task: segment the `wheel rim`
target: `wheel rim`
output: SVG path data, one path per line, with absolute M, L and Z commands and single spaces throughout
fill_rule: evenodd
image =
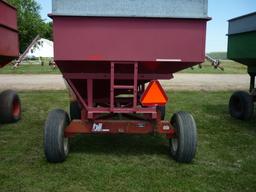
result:
M 65 136 L 63 141 L 64 147 L 64 152 L 67 157 L 69 150 L 68 146 L 69 142 L 69 139 L 66 137 Z
M 175 138 L 172 138 L 171 141 L 172 149 L 175 154 L 176 154 L 176 153 L 178 149 L 178 140 L 175 136 Z
M 176 154 L 178 150 L 179 143 L 178 140 L 179 142 L 178 138 L 177 127 L 176 129 L 177 125 L 177 122 L 173 121 L 172 124 L 175 130 L 175 134 L 174 136 L 170 141 L 171 146 L 171 150 L 174 156 L 175 154 L 176 156 Z
M 12 115 L 15 117 L 19 117 L 21 111 L 21 107 L 19 102 L 18 99 L 15 99 L 13 103 L 12 110 Z

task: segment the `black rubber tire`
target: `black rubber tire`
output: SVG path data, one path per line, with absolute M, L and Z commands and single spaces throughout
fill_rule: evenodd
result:
M 229 104 L 229 112 L 231 116 L 237 119 L 244 120 L 248 120 L 253 117 L 254 105 L 253 96 L 252 96 L 247 92 L 242 91 L 238 91 L 234 93 L 233 94 L 230 99 Z
M 20 99 L 18 95 L 15 91 L 11 90 L 6 90 L 0 94 L 0 123 L 14 123 L 20 120 L 21 118 L 21 106 Z
M 175 132 L 175 137 L 169 140 L 170 144 L 170 153 L 173 158 L 178 162 L 183 163 L 191 163 L 194 158 L 196 153 L 197 143 L 197 129 L 195 121 L 192 115 L 186 112 L 178 112 L 173 115 L 173 116 L 171 120 L 171 123 L 175 129 L 176 133 Z
M 70 119 L 72 120 L 77 119 L 81 119 L 81 108 L 78 102 L 76 101 L 71 101 L 70 104 L 70 110 L 69 108 L 70 112 Z
M 161 116 L 161 120 L 164 120 L 165 119 L 166 107 L 164 106 L 157 106 L 157 110 L 160 111 Z
M 65 128 L 69 125 L 70 121 L 67 113 L 64 111 L 60 109 L 55 109 L 49 113 L 47 119 L 45 123 L 44 132 L 44 150 L 46 158 L 49 162 L 54 163 L 63 162 L 66 158 L 68 155 L 69 151 L 69 147 L 68 138 L 64 138 L 64 132 Z

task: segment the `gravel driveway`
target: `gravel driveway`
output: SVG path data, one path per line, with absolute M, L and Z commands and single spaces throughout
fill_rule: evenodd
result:
M 239 75 L 235 74 L 220 74 L 222 75 L 216 74 L 175 74 L 174 79 L 161 81 L 161 83 L 165 89 L 180 90 L 211 90 L 209 91 L 216 90 L 216 91 L 223 90 L 247 90 L 249 86 L 249 75 L 243 74 Z M 61 75 L 0 75 L 0 90 L 8 89 L 21 90 L 62 90 L 66 88 L 63 79 Z

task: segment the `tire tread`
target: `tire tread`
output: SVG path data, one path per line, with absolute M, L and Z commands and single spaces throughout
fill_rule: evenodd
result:
M 172 122 L 177 121 L 177 125 L 178 124 L 176 128 L 178 132 L 179 136 L 178 141 L 178 148 L 177 153 L 172 155 L 177 162 L 188 163 L 190 163 L 193 159 L 195 157 L 197 144 L 197 130 L 195 121 L 192 115 L 186 112 L 179 112 L 175 113 L 172 119 Z
M 14 123 L 20 120 L 21 118 L 21 111 L 20 114 L 18 116 L 14 116 L 12 111 L 13 109 L 13 104 L 15 100 L 20 104 L 20 99 L 18 95 L 15 91 L 11 90 L 5 90 L 7 91 L 3 91 L 0 95 L 0 123 Z
M 55 109 L 48 114 L 48 117 L 45 123 L 44 134 L 44 148 L 46 159 L 50 162 L 56 163 L 57 162 L 62 162 L 66 159 L 66 155 L 64 152 L 63 143 L 64 133 L 64 129 L 68 126 L 69 122 L 69 118 L 67 113 L 64 111 L 60 109 Z

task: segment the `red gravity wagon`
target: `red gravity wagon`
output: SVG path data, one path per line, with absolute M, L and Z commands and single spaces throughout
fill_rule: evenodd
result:
M 170 153 L 177 162 L 191 162 L 195 156 L 197 143 L 197 135 L 196 124 L 191 114 L 184 112 L 176 112 L 169 122 L 164 120 L 165 108 L 168 98 L 157 79 L 171 79 L 173 73 L 205 61 L 205 50 L 206 25 L 209 18 L 207 14 L 207 0 L 155 0 L 79 0 L 75 1 L 63 0 L 53 0 L 53 11 L 50 15 L 53 21 L 55 62 L 61 71 L 71 95 L 70 110 L 70 117 L 65 111 L 57 109 L 50 112 L 46 121 L 44 131 L 44 148 L 46 157 L 49 162 L 61 162 L 65 160 L 69 151 L 69 138 L 77 134 L 148 134 L 157 133 L 166 135 L 170 142 Z
M 17 22 L 16 9 L 4 1 L 0 0 L 0 68 L 11 62 L 14 59 L 18 57 L 19 51 L 19 46 L 17 26 Z M 15 122 L 19 120 L 21 115 L 21 107 L 20 100 L 16 92 L 11 90 L 7 90 L 0 93 L 0 123 L 11 123 Z

